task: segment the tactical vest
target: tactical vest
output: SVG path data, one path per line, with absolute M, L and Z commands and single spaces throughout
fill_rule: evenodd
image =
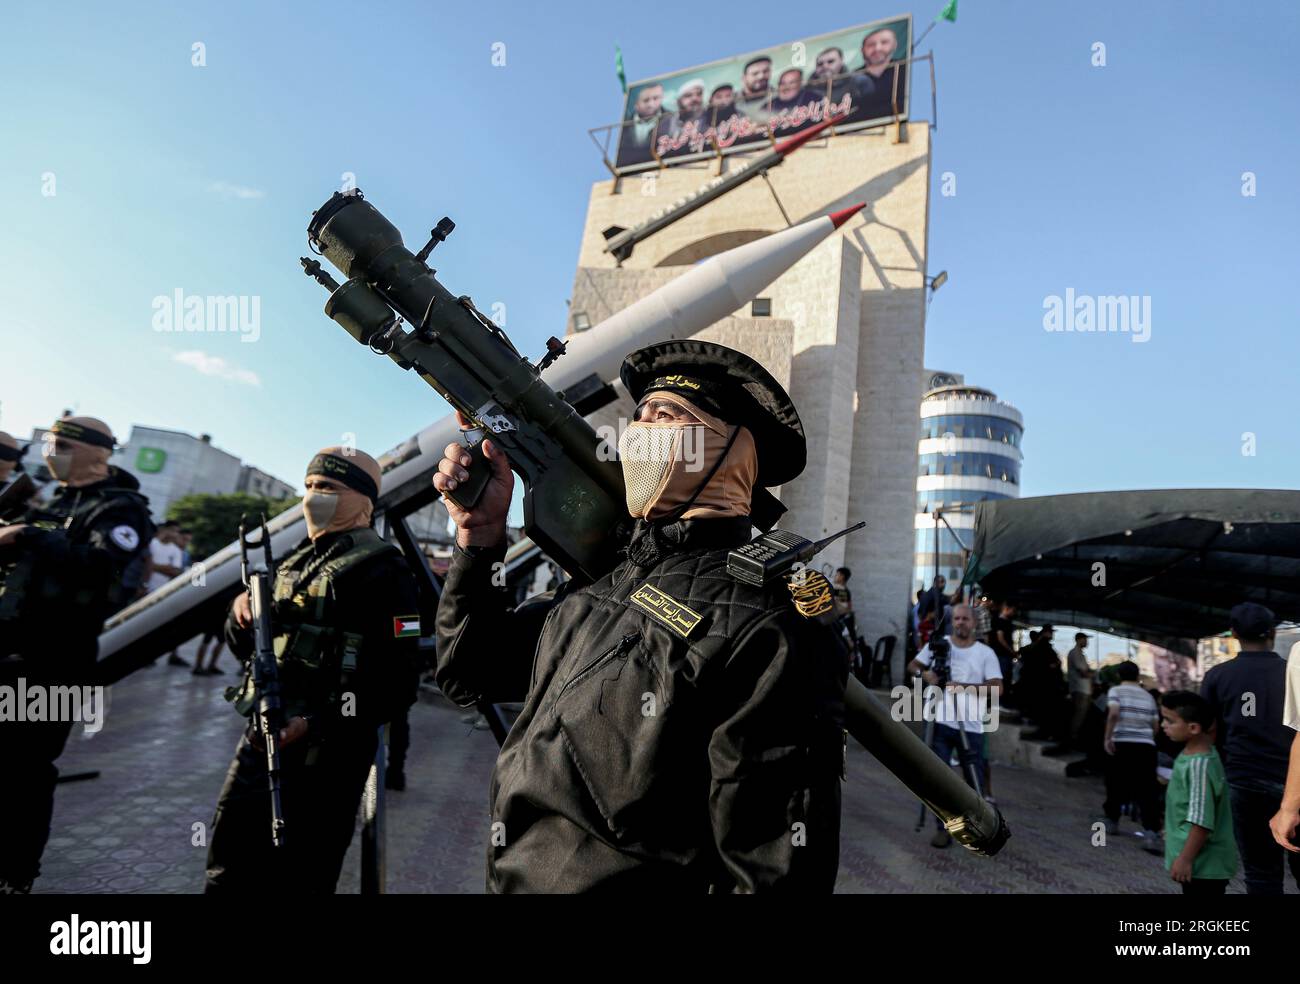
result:
M 32 606 L 46 605 L 57 602 L 61 608 L 84 608 L 102 601 L 108 611 L 118 607 L 133 597 L 141 579 L 145 552 L 155 530 L 149 518 L 148 499 L 133 490 L 109 485 L 84 496 L 67 489 L 52 503 L 32 509 L 19 522 L 50 532 L 63 532 L 71 543 L 81 543 L 86 533 L 108 509 L 121 509 L 125 500 L 137 505 L 141 520 L 140 547 L 130 563 L 107 584 L 65 584 L 58 571 L 42 570 L 42 559 L 38 552 L 27 550 L 18 558 L 0 569 L 0 622 L 16 619 Z
M 384 553 L 398 553 L 397 548 L 383 540 L 372 528 L 358 528 L 341 537 L 319 558 L 310 542 L 290 553 L 279 566 L 272 594 L 275 623 L 273 646 L 279 673 L 282 704 L 286 720 L 292 716 L 312 713 L 336 705 L 342 694 L 352 690 L 364 642 L 362 634 L 343 631 L 337 624 L 336 584 L 345 573 Z M 226 696 L 243 716 L 249 716 L 257 703 L 250 666 L 241 685 L 227 689 Z

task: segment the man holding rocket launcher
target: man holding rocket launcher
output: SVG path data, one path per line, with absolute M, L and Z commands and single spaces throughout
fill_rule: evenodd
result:
M 494 485 L 507 461 L 524 481 L 526 533 L 569 573 L 577 587 L 596 583 L 625 561 L 633 526 L 621 464 L 603 458 L 595 432 L 559 395 L 618 377 L 626 354 L 669 342 L 672 352 L 645 385 L 683 376 L 699 384 L 717 370 L 718 350 L 694 364 L 695 376 L 674 370 L 686 339 L 742 307 L 861 209 L 860 205 L 799 224 L 715 256 L 587 331 L 561 342 L 552 339 L 547 355 L 533 365 L 464 297 L 455 297 L 439 284 L 425 261 L 455 226 L 444 219 L 417 255 L 405 249 L 398 231 L 358 192 L 334 195 L 314 216 L 308 231 L 313 248 L 347 277 L 340 284 L 316 261 L 304 260 L 305 271 L 331 292 L 325 312 L 361 343 L 416 372 L 446 398 L 472 430 L 466 437 L 454 418 L 444 418 L 385 456 L 375 514 L 395 511 L 454 460 L 457 488 L 439 488 L 463 516 Z M 771 828 L 775 807 L 751 810 L 742 797 L 733 808 L 771 835 L 765 844 L 790 863 L 784 874 L 767 877 L 762 853 L 745 860 L 753 845 L 737 845 L 737 853 L 706 852 L 682 871 L 691 886 L 743 891 L 777 888 L 828 890 L 833 886 L 838 836 L 838 788 L 826 778 L 843 764 L 841 714 L 846 713 L 852 734 L 889 730 L 859 687 L 816 672 L 790 695 L 803 704 L 789 718 L 809 738 L 806 777 L 768 787 L 804 799 L 808 813 L 777 835 Z M 782 508 L 753 476 L 749 481 L 750 503 L 742 503 L 743 453 L 731 454 L 743 434 L 765 432 L 733 407 L 735 394 L 701 404 L 670 388 L 645 400 L 639 414 L 688 413 L 695 419 L 646 419 L 646 431 L 702 426 L 733 444 L 710 463 L 715 473 L 700 491 L 722 479 L 734 512 L 724 518 L 737 543 L 708 543 L 713 564 L 746 546 L 751 523 L 769 530 Z M 148 608 L 126 612 L 109 626 L 102 645 L 106 678 L 127 673 L 146 653 L 185 631 L 184 621 L 203 602 L 235 593 L 239 574 L 225 561 L 209 566 L 206 585 L 193 585 Z M 940 778 L 928 775 L 910 784 L 945 820 L 966 818 L 966 846 L 992 853 L 1006 836 L 999 818 L 967 802 Z M 501 891 L 601 886 L 610 872 L 554 871 L 544 831 L 537 853 L 517 852 L 492 884 Z M 819 631 L 818 585 L 791 585 L 777 583 L 784 607 L 771 607 L 771 617 L 799 624 L 796 636 Z M 646 588 L 632 607 L 652 621 L 649 604 L 684 628 L 694 611 L 707 635 L 706 614 L 647 577 L 630 588 Z M 644 657 L 633 643 L 586 654 L 584 645 L 561 655 L 596 658 L 607 667 Z M 905 781 L 918 764 L 917 749 L 871 749 Z M 283 514 L 269 525 L 277 552 L 302 536 L 300 515 Z M 696 519 L 677 516 L 640 538 L 658 550 L 667 526 Z M 658 712 L 672 716 L 673 694 L 663 691 Z M 808 842 L 811 827 L 818 851 L 789 853 Z M 762 369 L 753 363 L 745 368 L 751 388 Z M 798 431 L 797 413 L 788 405 L 787 428 Z M 724 819 L 723 826 L 743 841 L 750 837 Z M 664 877 L 663 869 L 637 873 L 650 881 Z M 733 368 L 748 360 L 722 349 Z M 461 452 L 445 456 L 454 442 L 471 461 L 466 469 Z M 827 736 L 833 731 L 840 743 L 833 757 Z M 758 591 L 774 605 L 771 584 Z M 575 668 L 561 661 L 564 683 Z M 809 802 L 810 780 L 822 790 Z M 604 838 L 628 837 L 610 827 Z M 753 459 L 762 462 L 764 451 L 755 445 Z M 673 467 L 652 457 L 647 466 Z M 782 392 L 768 403 L 789 403 Z

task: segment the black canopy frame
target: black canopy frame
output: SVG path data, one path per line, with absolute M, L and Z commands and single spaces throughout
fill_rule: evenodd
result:
M 1034 622 L 1067 624 L 1098 629 L 1158 643 L 1174 651 L 1195 652 L 1192 640 L 1225 632 L 1231 607 L 1242 601 L 1254 601 L 1271 608 L 1280 620 L 1300 620 L 1300 490 L 1177 489 L 1094 493 L 983 502 L 976 508 L 974 540 L 963 583 L 978 583 L 988 595 L 1017 604 L 1021 618 Z

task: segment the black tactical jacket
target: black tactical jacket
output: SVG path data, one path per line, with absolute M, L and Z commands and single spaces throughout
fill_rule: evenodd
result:
M 415 700 L 418 682 L 419 636 L 419 602 L 416 581 L 397 548 L 380 541 L 372 529 L 323 534 L 314 541 L 305 539 L 278 563 L 274 591 L 274 637 L 285 716 L 305 715 L 311 719 L 309 739 L 317 741 L 359 732 L 371 737 L 376 728 L 404 712 Z M 228 616 L 225 635 L 233 654 L 246 661 L 254 648 L 253 629 L 240 627 Z M 226 695 L 240 706 L 240 688 L 231 688 Z M 252 701 L 252 687 L 246 676 L 247 703 Z M 363 539 L 378 549 L 363 550 Z
M 750 538 L 749 519 L 682 521 L 659 527 L 656 537 L 641 523 L 623 564 L 585 589 L 562 585 L 553 597 L 540 596 L 513 610 L 491 576 L 503 549 L 455 550 L 437 614 L 438 685 L 456 703 L 527 701 L 501 751 L 492 780 L 487 889 L 496 892 L 833 890 L 838 863 L 845 665 L 839 642 L 824 621 L 800 615 L 784 582 L 759 590 L 732 579 L 725 570 L 726 552 Z
M 0 654 L 25 652 L 52 670 L 54 662 L 80 663 L 93 657 L 98 634 L 106 617 L 131 599 L 143 573 L 143 557 L 153 533 L 147 498 L 138 493 L 139 483 L 131 474 L 110 466 L 108 478 L 81 487 L 59 487 L 49 504 L 31 507 L 18 522 L 27 526 L 14 545 L 0 555 Z

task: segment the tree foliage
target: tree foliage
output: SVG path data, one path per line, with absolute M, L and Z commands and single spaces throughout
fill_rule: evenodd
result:
M 171 503 L 167 510 L 167 519 L 176 521 L 193 534 L 189 550 L 195 560 L 207 558 L 236 539 L 241 515 L 247 515 L 251 525 L 258 522 L 263 512 L 268 519 L 299 504 L 299 498 L 272 499 L 245 493 L 221 494 L 196 493 L 184 496 Z

